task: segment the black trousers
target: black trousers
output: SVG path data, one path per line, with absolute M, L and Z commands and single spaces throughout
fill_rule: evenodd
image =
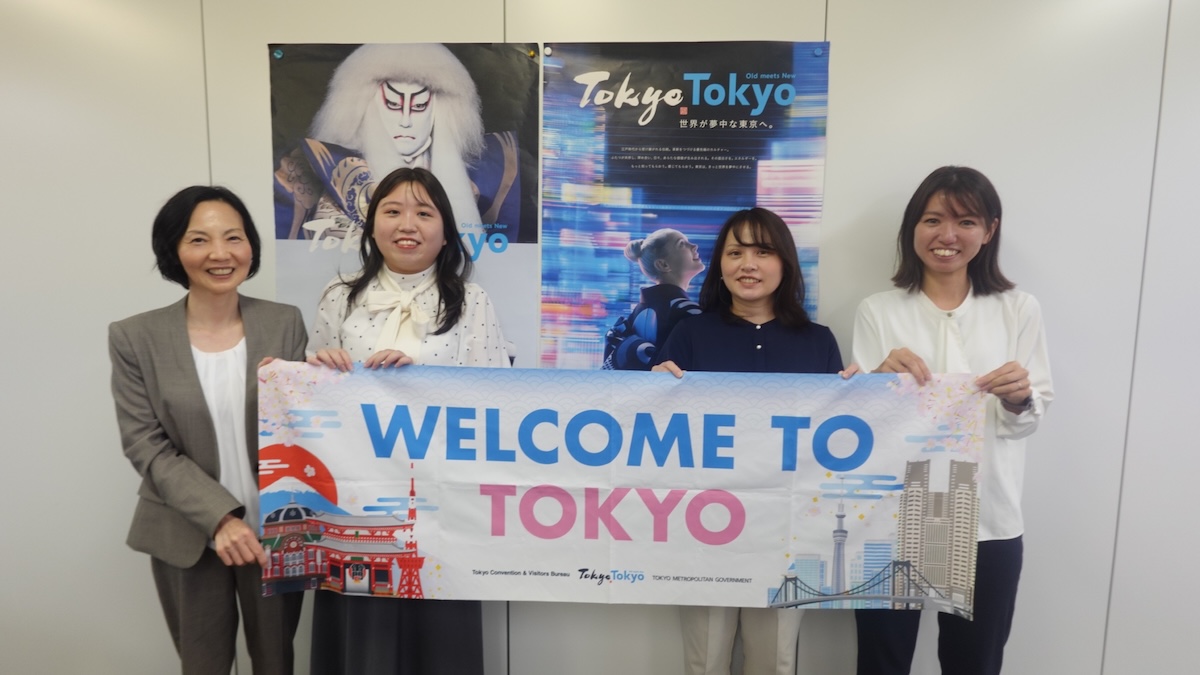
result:
M 314 605 L 311 662 L 311 672 L 315 675 L 483 675 L 482 614 L 480 601 L 456 600 L 422 600 L 342 595 L 326 591 L 317 591 Z
M 973 621 L 943 613 L 938 615 L 939 631 L 938 654 L 942 675 L 1000 675 L 1004 648 L 1010 633 L 1023 557 L 1022 537 L 1013 539 L 978 542 Z M 917 640 L 921 611 L 856 610 L 855 615 L 858 639 L 857 675 L 907 675 L 910 670 Z

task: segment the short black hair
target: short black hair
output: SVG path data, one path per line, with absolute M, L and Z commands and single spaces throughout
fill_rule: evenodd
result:
M 346 305 L 351 309 L 356 299 L 384 268 L 385 262 L 382 254 L 374 244 L 373 236 L 379 203 L 399 187 L 417 184 L 422 186 L 442 218 L 444 239 L 447 245 L 442 246 L 435 260 L 435 276 L 440 298 L 437 335 L 445 333 L 452 329 L 462 316 L 466 282 L 472 271 L 473 265 L 460 236 L 448 195 L 438 179 L 427 169 L 402 167 L 385 176 L 374 189 L 368 209 L 360 245 L 361 272 L 357 277 L 343 282 L 349 289 Z
M 1016 286 L 1001 273 L 998 261 L 1002 216 L 1001 202 L 995 187 L 985 175 L 973 168 L 957 166 L 943 166 L 933 171 L 914 192 L 906 208 L 897 238 L 897 269 L 892 279 L 895 286 L 913 292 L 921 289 L 924 267 L 914 248 L 915 229 L 931 199 L 940 193 L 955 213 L 977 215 L 992 232 L 989 240 L 968 264 L 967 273 L 972 285 L 972 293 L 980 296 L 1006 291 Z
M 780 216 L 765 208 L 756 207 L 735 212 L 723 225 L 717 237 L 708 268 L 708 272 L 699 293 L 699 305 L 703 311 L 719 311 L 725 320 L 733 321 L 735 317 L 732 312 L 732 295 L 721 278 L 720 270 L 723 252 L 730 235 L 742 246 L 754 246 L 776 252 L 782 263 L 782 275 L 780 283 L 773 295 L 774 312 L 781 325 L 796 328 L 803 327 L 811 322 L 804 308 L 805 286 L 793 237 L 787 225 Z M 742 225 L 748 226 L 750 239 L 743 242 L 740 232 Z
M 241 217 L 244 230 L 252 250 L 252 258 L 247 278 L 253 277 L 258 271 L 261 260 L 261 242 L 250 213 L 240 198 L 225 187 L 196 185 L 182 189 L 174 195 L 162 206 L 154 220 L 152 231 L 152 246 L 156 259 L 156 267 L 164 278 L 189 289 L 189 280 L 179 258 L 178 249 L 196 207 L 203 202 L 216 201 L 225 203 L 232 207 Z

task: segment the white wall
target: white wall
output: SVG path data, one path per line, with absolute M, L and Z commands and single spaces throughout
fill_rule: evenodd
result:
M 1200 557 L 1200 530 L 1191 514 L 1200 462 L 1197 442 L 1184 425 L 1200 408 L 1200 392 L 1188 376 L 1200 340 L 1200 283 L 1195 274 L 1196 252 L 1200 250 L 1200 231 L 1196 196 L 1200 183 L 1200 0 L 1174 0 L 1172 6 L 1157 153 L 1144 266 L 1134 374 L 1120 503 L 1119 525 L 1103 674 L 1112 675 L 1135 672 L 1180 673 L 1196 671 L 1195 643 L 1199 624 L 1188 581 L 1195 563 Z
M 6 432 L 0 511 L 8 524 L 0 567 L 0 671 L 8 673 L 166 673 L 174 655 L 150 579 L 148 558 L 123 546 L 139 480 L 120 452 L 108 383 L 107 322 L 180 298 L 183 292 L 158 278 L 149 245 L 149 226 L 162 201 L 181 186 L 209 180 L 200 6 L 195 2 L 47 0 L 7 0 L 0 4 L 0 125 L 3 136 L 4 265 L 2 275 L 0 353 L 6 354 L 0 389 L 0 425 Z
M 1100 670 L 1135 331 L 1167 16 L 1167 2 L 1071 0 L 985 3 L 927 0 L 923 2 L 830 2 L 831 57 L 827 203 L 821 263 L 824 317 L 843 341 L 848 340 L 857 300 L 888 285 L 900 216 L 911 192 L 930 169 L 949 162 L 980 167 L 995 183 L 1005 204 L 1001 261 L 1006 274 L 1041 301 L 1046 322 L 1057 397 L 1044 424 L 1030 441 L 1025 495 L 1026 553 L 1013 634 L 1005 657 L 1009 673 L 1095 674 Z M 937 672 L 934 645 L 925 639 L 914 668 L 919 672 Z
M 0 504 L 10 526 L 0 566 L 0 672 L 161 673 L 176 667 L 143 557 L 122 545 L 137 481 L 120 452 L 107 382 L 106 323 L 178 298 L 181 292 L 153 273 L 148 227 L 160 203 L 181 185 L 212 180 L 234 188 L 264 224 L 269 220 L 271 163 L 266 43 L 281 42 L 824 39 L 831 41 L 830 116 L 820 315 L 848 349 L 854 307 L 863 296 L 887 286 L 899 216 L 909 193 L 929 170 L 945 162 L 975 165 L 994 179 L 1005 201 L 1004 271 L 1040 299 L 1047 319 L 1058 399 L 1031 446 L 1026 493 L 1026 562 L 1007 673 L 1119 673 L 1156 663 L 1153 672 L 1183 672 L 1195 662 L 1186 648 L 1197 622 L 1176 598 L 1200 545 L 1187 517 L 1186 482 L 1199 469 L 1193 448 L 1176 428 L 1200 400 L 1173 372 L 1196 342 L 1200 286 L 1178 269 L 1199 245 L 1193 195 L 1200 176 L 1200 1 L 1191 0 L 1017 0 L 1006 2 L 825 0 L 665 1 L 613 0 L 589 16 L 574 3 L 544 0 L 457 0 L 435 3 L 196 0 L 6 0 L 0 7 L 0 119 L 9 260 L 3 272 L 1 347 L 11 357 L 0 387 L 8 464 Z M 513 603 L 508 624 L 501 604 L 488 613 L 489 675 L 513 674 L 672 673 L 680 670 L 678 623 L 670 609 Z M 801 644 L 809 672 L 852 673 L 854 636 L 847 613 L 808 612 Z M 273 256 L 269 243 L 263 270 L 247 291 L 273 298 Z M 914 672 L 936 673 L 936 660 L 925 639 Z

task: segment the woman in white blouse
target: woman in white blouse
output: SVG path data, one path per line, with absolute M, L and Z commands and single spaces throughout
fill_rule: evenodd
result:
M 368 368 L 397 367 L 410 364 L 508 367 L 510 363 L 494 308 L 484 289 L 467 280 L 473 266 L 459 236 L 447 194 L 433 174 L 422 168 L 394 170 L 378 184 L 368 209 L 361 249 L 362 272 L 348 279 L 334 278 L 321 297 L 312 334 L 310 363 L 348 370 L 358 361 Z M 419 673 L 423 675 L 483 673 L 481 605 L 476 601 L 414 600 L 352 596 L 319 591 L 315 603 L 313 640 L 312 671 L 323 673 Z
M 853 338 L 853 361 L 876 372 L 911 374 L 923 385 L 933 373 L 974 373 L 978 388 L 989 393 L 984 456 L 980 470 L 980 512 L 973 620 L 939 613 L 939 658 L 943 673 L 982 675 L 1000 674 L 1003 651 L 1011 626 L 1022 561 L 1023 522 L 1020 505 L 1025 456 L 1025 439 L 1034 432 L 1054 394 L 1039 303 L 1032 296 L 1017 289 L 1000 271 L 998 261 L 1001 227 L 1001 203 L 995 188 L 983 174 L 971 168 L 948 166 L 933 171 L 917 189 L 905 210 L 897 241 L 899 264 L 892 281 L 898 289 L 870 296 L 858 307 Z M 918 633 L 919 612 L 857 609 L 858 675 L 908 674 Z

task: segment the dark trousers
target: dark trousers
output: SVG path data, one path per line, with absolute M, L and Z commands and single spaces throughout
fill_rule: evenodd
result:
M 1010 633 L 1023 557 L 1022 537 L 1013 539 L 978 542 L 973 621 L 944 613 L 938 615 L 939 630 L 938 655 L 943 675 L 1000 675 L 1003 656 L 1003 650 Z M 891 610 L 855 610 L 858 641 L 857 675 L 908 675 L 916 645 L 921 612 L 917 611 Z
M 229 675 L 235 656 L 239 604 L 243 618 L 247 647 L 255 675 L 290 675 L 293 671 L 293 638 L 299 622 L 303 593 L 291 593 L 265 598 L 261 596 L 261 568 L 257 565 L 231 567 L 224 565 L 213 550 L 206 548 L 198 562 L 192 568 L 178 568 L 152 557 L 151 566 L 161 605 L 185 675 Z
M 458 600 L 425 600 L 343 595 L 326 591 L 317 591 L 314 603 L 311 672 L 316 675 L 483 675 L 482 611 L 480 601 Z

